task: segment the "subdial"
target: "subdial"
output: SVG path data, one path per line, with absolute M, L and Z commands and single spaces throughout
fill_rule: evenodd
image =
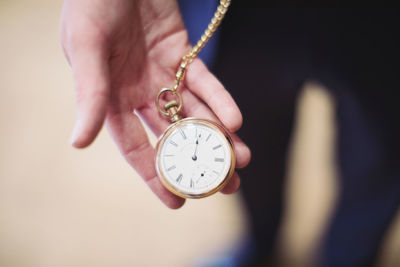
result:
M 197 184 L 203 182 L 210 181 L 210 179 L 212 179 L 214 175 L 212 171 L 207 165 L 203 164 L 199 164 L 194 168 L 192 176 L 192 179 L 196 185 Z

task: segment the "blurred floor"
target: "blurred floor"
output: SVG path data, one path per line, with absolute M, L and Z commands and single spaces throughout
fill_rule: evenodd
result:
M 62 2 L 46 0 L 31 1 L 25 0 L 0 0 L 0 130 L 0 266 L 58 266 L 185 266 L 201 256 L 226 250 L 245 234 L 246 222 L 239 195 L 227 196 L 218 194 L 210 198 L 198 201 L 189 201 L 182 210 L 174 211 L 166 209 L 122 159 L 107 133 L 103 131 L 94 144 L 89 149 L 78 151 L 68 146 L 68 139 L 75 117 L 75 103 L 70 70 L 62 54 L 59 42 L 59 18 Z M 299 105 L 297 132 L 293 140 L 287 193 L 289 201 L 281 234 L 280 249 L 284 265 L 306 266 L 319 237 L 335 196 L 334 133 L 334 114 L 332 98 L 316 84 L 310 83 L 302 95 Z M 398 221 L 394 224 L 385 244 L 381 259 L 381 266 L 400 266 L 400 229 Z

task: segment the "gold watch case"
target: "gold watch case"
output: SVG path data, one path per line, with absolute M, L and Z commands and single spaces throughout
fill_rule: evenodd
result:
M 192 118 L 186 118 L 177 121 L 169 126 L 165 131 L 160 137 L 156 146 L 156 151 L 155 162 L 157 174 L 160 179 L 162 183 L 169 191 L 178 196 L 185 198 L 194 198 L 194 199 L 207 197 L 219 191 L 228 183 L 234 172 L 236 163 L 236 157 L 233 143 L 227 131 L 221 126 L 209 120 L 204 119 Z M 229 170 L 226 176 L 218 186 L 213 188 L 206 192 L 201 194 L 191 194 L 187 192 L 182 191 L 169 182 L 165 175 L 161 167 L 161 149 L 164 143 L 167 138 L 174 130 L 187 124 L 193 124 L 191 123 L 201 124 L 209 127 L 221 133 L 225 137 L 230 150 L 231 156 L 231 160 Z

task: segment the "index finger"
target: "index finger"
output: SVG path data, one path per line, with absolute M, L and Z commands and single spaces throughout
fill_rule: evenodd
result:
M 238 107 L 232 97 L 220 82 L 208 69 L 200 59 L 195 59 L 190 65 L 187 71 L 185 82 L 186 87 L 206 103 L 230 132 L 235 132 L 242 126 L 242 115 Z

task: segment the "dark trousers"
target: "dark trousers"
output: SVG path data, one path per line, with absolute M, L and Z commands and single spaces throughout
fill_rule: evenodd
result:
M 382 9 L 267 9 L 242 7 L 239 2 L 233 2 L 231 9 L 222 25 L 217 59 L 214 68 L 217 75 L 236 100 L 243 113 L 244 123 L 239 134 L 250 147 L 253 155 L 250 165 L 241 172 L 243 198 L 250 217 L 253 245 L 252 256 L 247 266 L 263 266 L 268 264 L 273 256 L 277 232 L 281 220 L 283 203 L 283 192 L 288 145 L 292 132 L 296 98 L 300 89 L 306 80 L 312 79 L 321 83 L 328 88 L 336 98 L 337 122 L 338 127 L 337 154 L 339 166 L 339 198 L 319 255 L 317 266 L 363 266 L 373 264 L 384 234 L 399 207 L 400 199 L 400 171 L 399 140 L 400 110 L 397 98 L 400 80 L 398 26 L 398 10 Z

